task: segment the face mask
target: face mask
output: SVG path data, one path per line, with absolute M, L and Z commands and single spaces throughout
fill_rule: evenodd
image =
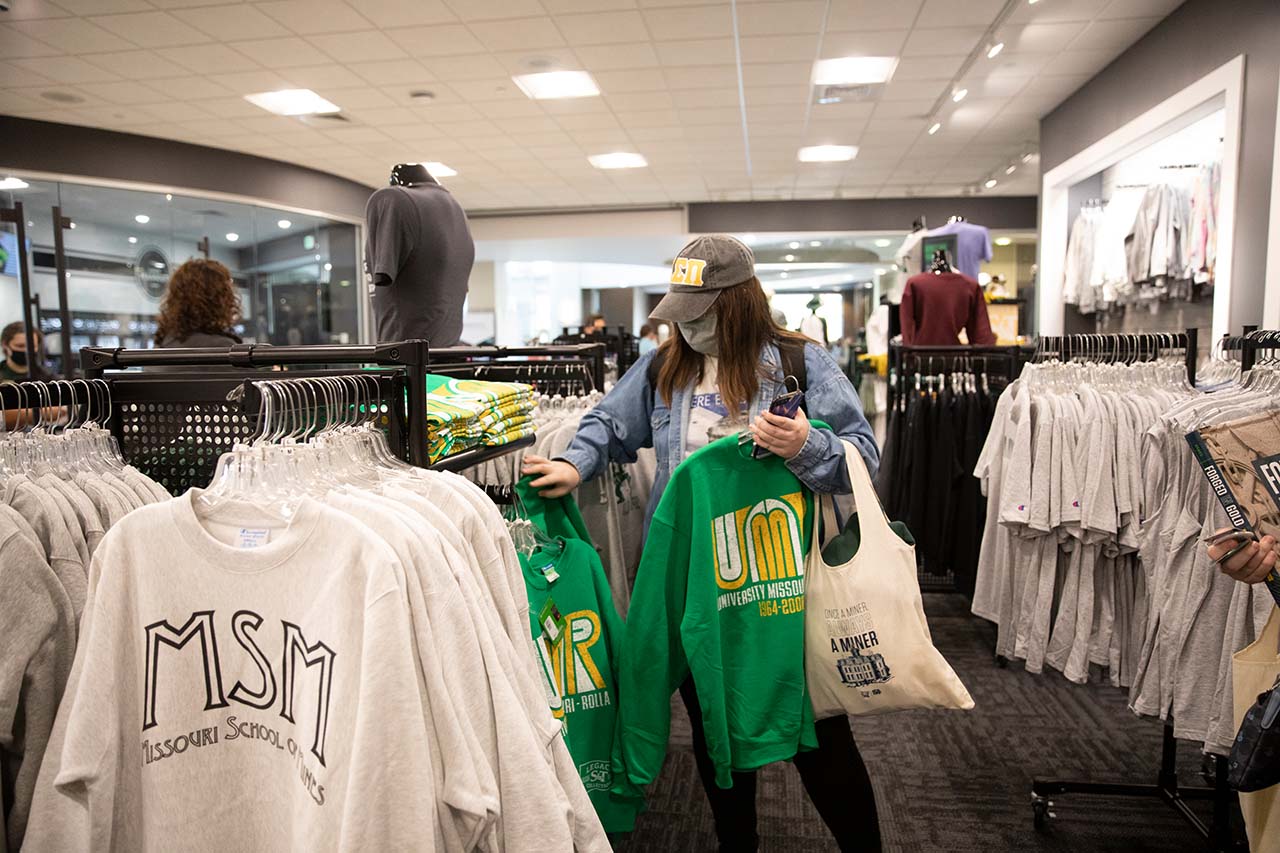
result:
M 677 325 L 680 333 L 690 347 L 701 354 L 714 356 L 718 354 L 716 313 L 709 311 L 698 319 Z
M 12 350 L 9 354 L 8 359 L 15 365 L 19 367 L 26 367 L 28 363 L 28 353 L 24 350 Z

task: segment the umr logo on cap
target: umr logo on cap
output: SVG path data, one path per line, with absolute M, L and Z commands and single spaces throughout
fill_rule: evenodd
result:
M 701 287 L 703 284 L 703 272 L 707 264 L 704 260 L 680 257 L 674 259 L 670 283 L 675 284 Z

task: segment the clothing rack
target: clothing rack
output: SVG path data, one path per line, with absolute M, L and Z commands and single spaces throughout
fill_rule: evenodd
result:
M 1259 329 L 1256 325 L 1244 325 L 1242 336 L 1224 336 L 1221 342 L 1222 350 L 1227 351 L 1241 351 L 1240 365 L 1242 371 L 1248 371 L 1254 366 L 1258 350 L 1271 350 L 1280 349 L 1280 331 Z
M 461 360 L 467 360 L 479 363 L 496 362 L 511 358 L 522 358 L 530 363 L 535 359 L 543 359 L 553 364 L 566 359 L 577 359 L 586 363 L 595 389 L 603 390 L 605 383 L 607 347 L 605 342 L 589 342 L 523 347 L 454 347 L 433 349 L 430 354 L 435 361 L 448 364 Z
M 888 356 L 888 407 L 890 411 L 903 397 L 907 373 L 928 373 L 971 372 L 975 361 L 980 362 L 984 371 L 990 373 L 993 366 L 1008 383 L 1014 380 L 1030 352 L 1020 345 L 974 346 L 959 345 L 947 346 L 911 346 L 891 341 Z
M 624 325 L 607 327 L 601 332 L 588 331 L 582 327 L 564 326 L 561 334 L 555 338 L 555 344 L 572 344 L 578 342 L 598 342 L 605 346 L 607 354 L 615 359 L 617 366 L 617 375 L 619 379 L 639 358 L 639 339 L 630 333 Z
M 1090 781 L 1039 779 L 1033 780 L 1031 796 L 1035 825 L 1038 830 L 1045 831 L 1054 812 L 1054 796 L 1073 793 L 1108 796 L 1154 798 L 1163 801 L 1209 842 L 1214 853 L 1225 853 L 1236 850 L 1231 831 L 1232 792 L 1227 785 L 1227 759 L 1221 756 L 1213 756 L 1212 786 L 1183 787 L 1179 783 L 1177 773 L 1177 746 L 1172 721 L 1165 721 L 1163 729 L 1160 767 L 1154 784 L 1104 783 Z M 1190 327 L 1184 333 L 1149 335 L 1075 335 L 1060 337 L 1043 337 L 1037 345 L 1037 355 L 1043 352 L 1056 352 L 1072 356 L 1097 353 L 1123 358 L 1138 354 L 1131 346 L 1139 339 L 1148 347 L 1141 352 L 1157 358 L 1161 347 L 1185 347 L 1188 382 L 1195 384 L 1198 330 Z M 1213 816 L 1208 825 L 1190 808 L 1189 800 L 1213 800 Z M 1207 782 L 1211 774 L 1202 770 Z

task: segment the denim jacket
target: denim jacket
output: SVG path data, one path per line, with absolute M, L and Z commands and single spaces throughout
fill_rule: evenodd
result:
M 645 518 L 645 530 L 674 468 L 686 456 L 684 440 L 690 419 L 692 387 L 676 390 L 669 407 L 648 381 L 648 367 L 656 353 L 648 353 L 632 366 L 602 401 L 582 418 L 573 442 L 560 458 L 573 464 L 585 482 L 601 474 L 608 462 L 634 462 L 640 447 L 655 447 L 657 472 Z M 806 374 L 805 409 L 809 418 L 825 421 L 831 429 L 812 428 L 800 452 L 786 464 L 806 486 L 820 493 L 843 494 L 850 491 L 841 438 L 850 441 L 859 449 L 873 477 L 879 464 L 879 451 L 853 386 L 829 354 L 818 345 L 810 343 L 804 349 Z M 771 369 L 772 379 L 761 379 L 759 390 L 748 411 L 752 421 L 784 390 L 779 349 L 769 343 L 761 358 Z

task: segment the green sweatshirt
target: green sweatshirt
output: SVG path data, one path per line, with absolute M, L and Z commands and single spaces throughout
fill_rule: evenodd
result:
M 708 748 L 720 787 L 731 787 L 731 770 L 751 770 L 816 747 L 811 704 L 806 690 L 803 659 L 804 559 L 811 533 L 812 495 L 778 457 L 750 458 L 750 449 L 731 434 L 694 453 L 675 469 L 654 514 L 637 574 L 619 672 L 621 738 L 614 755 L 615 775 L 638 787 L 655 780 L 661 769 L 669 737 L 670 696 L 691 672 L 701 706 Z
M 544 670 L 555 678 L 567 719 L 567 746 L 602 825 L 607 832 L 630 832 L 634 827 L 636 815 L 645 808 L 642 796 L 611 794 L 614 784 L 611 760 L 617 728 L 616 661 L 625 628 L 615 609 L 600 557 L 590 545 L 579 540 L 559 538 L 564 550 L 558 554 L 549 549 L 535 553 L 530 557 L 520 556 L 529 603 L 532 633 L 544 659 Z M 564 626 L 555 643 L 548 644 L 538 617 L 549 598 L 564 619 Z M 552 566 L 557 577 L 549 581 L 543 567 Z
M 559 498 L 543 498 L 530 484 L 535 477 L 527 475 L 517 483 L 516 492 L 522 505 L 525 517 L 550 537 L 575 538 L 592 545 L 590 536 L 573 495 L 566 495 Z

